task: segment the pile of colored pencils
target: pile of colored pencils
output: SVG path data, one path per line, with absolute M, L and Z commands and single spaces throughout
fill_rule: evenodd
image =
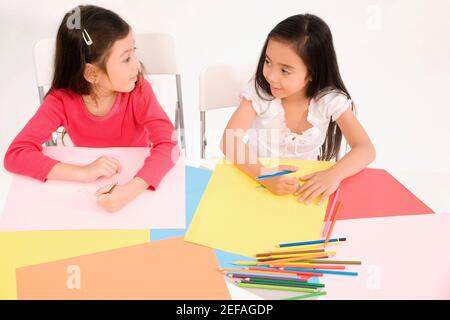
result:
M 280 244 L 272 251 L 256 254 L 256 261 L 242 261 L 232 263 L 243 267 L 241 268 L 222 268 L 218 270 L 222 272 L 227 276 L 236 280 L 235 284 L 240 287 L 302 292 L 307 294 L 299 296 L 288 298 L 288 300 L 310 298 L 325 295 L 324 284 L 308 282 L 311 277 L 321 277 L 328 275 L 357 276 L 358 272 L 346 271 L 346 265 L 360 265 L 362 261 L 353 261 L 327 260 L 337 253 L 329 248 L 338 246 L 345 242 L 347 238 L 339 238 L 329 239 L 342 203 L 338 203 L 337 208 L 325 222 L 324 227 L 323 235 L 327 235 L 324 240 L 317 240 L 311 241 Z M 330 226 L 328 219 L 332 221 Z M 324 230 L 329 226 L 329 230 Z

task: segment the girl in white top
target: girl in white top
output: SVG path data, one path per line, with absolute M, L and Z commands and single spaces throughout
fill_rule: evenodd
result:
M 320 195 L 319 204 L 335 191 L 342 180 L 360 171 L 375 159 L 375 150 L 366 132 L 353 114 L 353 103 L 340 75 L 330 29 L 324 21 L 314 15 L 306 14 L 292 16 L 279 23 L 268 35 L 261 54 L 255 75 L 241 94 L 241 102 L 228 124 L 223 136 L 221 147 L 226 157 L 252 178 L 268 173 L 256 158 L 261 157 L 319 160 L 331 160 L 338 154 L 343 134 L 351 148 L 350 152 L 329 169 L 301 177 L 302 185 L 294 178 L 286 176 L 279 176 L 259 181 L 273 193 L 280 195 L 293 193 L 299 195 L 299 201 L 307 204 Z M 295 171 L 299 168 L 291 166 L 278 166 L 273 172 L 285 170 Z M 248 133 L 248 144 L 243 141 L 243 133 Z

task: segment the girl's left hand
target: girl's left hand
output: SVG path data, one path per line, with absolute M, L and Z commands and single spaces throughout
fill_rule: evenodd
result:
M 114 213 L 122 208 L 134 198 L 129 191 L 127 185 L 119 185 L 115 186 L 111 193 L 106 193 L 111 189 L 112 185 L 107 185 L 97 190 L 95 194 L 97 197 L 97 202 L 102 208 L 111 213 Z
M 299 202 L 303 201 L 307 206 L 312 200 L 321 195 L 317 203 L 319 205 L 329 196 L 336 191 L 339 186 L 342 179 L 335 173 L 329 170 L 324 170 L 300 177 L 300 180 L 306 181 L 293 195 L 297 195 L 301 194 L 298 200 Z

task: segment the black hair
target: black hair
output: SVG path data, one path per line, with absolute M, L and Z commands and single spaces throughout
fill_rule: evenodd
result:
M 78 94 L 82 95 L 91 94 L 91 89 L 90 83 L 84 78 L 84 72 L 86 64 L 94 64 L 106 73 L 106 62 L 109 56 L 111 48 L 115 41 L 125 38 L 129 34 L 131 27 L 117 14 L 107 9 L 91 5 L 79 6 L 66 13 L 58 29 L 56 40 L 56 48 L 54 64 L 54 73 L 52 83 L 49 92 L 55 89 L 66 89 Z M 79 19 L 73 23 L 72 18 Z M 141 72 L 138 79 L 142 78 Z
M 339 70 L 331 32 L 327 24 L 320 18 L 311 14 L 298 14 L 290 17 L 280 22 L 271 30 L 266 39 L 259 60 L 255 76 L 255 87 L 256 91 L 261 98 L 270 97 L 272 96 L 269 84 L 263 75 L 263 71 L 268 43 L 271 39 L 292 45 L 295 51 L 307 66 L 309 75 L 311 79 L 306 88 L 306 96 L 310 98 L 317 97 L 327 93 L 331 90 L 337 90 L 346 95 L 349 100 L 351 98 L 342 80 Z M 320 159 L 329 161 L 335 157 L 339 151 L 342 139 L 342 133 L 338 125 L 330 119 L 326 138 L 321 148 Z M 352 102 L 352 109 L 355 107 Z M 266 95 L 261 94 L 262 91 Z

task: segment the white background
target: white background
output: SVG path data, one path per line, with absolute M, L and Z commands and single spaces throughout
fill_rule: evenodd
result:
M 450 104 L 447 97 L 450 80 L 450 0 L 418 1 L 394 0 L 321 0 L 310 1 L 288 0 L 267 1 L 261 0 L 242 0 L 210 1 L 204 0 L 118 1 L 92 1 L 88 3 L 103 6 L 118 13 L 138 32 L 166 32 L 172 34 L 176 40 L 178 64 L 182 75 L 188 155 L 193 161 L 199 154 L 198 78 L 201 68 L 211 64 L 256 63 L 266 35 L 275 24 L 291 15 L 308 12 L 322 17 L 329 25 L 333 33 L 341 74 L 357 106 L 359 119 L 368 132 L 377 149 L 377 157 L 372 167 L 385 168 L 392 172 L 403 172 L 402 180 L 414 185 L 414 191 L 443 211 L 449 209 L 447 180 L 450 176 L 450 155 L 448 139 L 450 135 Z M 65 12 L 81 3 L 77 1 L 10 1 L 0 0 L 0 155 L 1 159 L 13 138 L 31 117 L 39 106 L 34 74 L 32 50 L 37 40 L 56 36 L 56 31 Z M 213 111 L 208 118 L 208 132 L 219 135 L 232 110 Z M 4 173 L 4 168 L 0 165 L 0 203 L 4 202 L 10 176 Z M 164 96 L 164 89 L 155 85 L 160 102 L 169 110 L 169 98 Z M 211 139 L 209 155 L 217 155 L 217 140 Z
M 450 18 L 450 2 L 446 0 L 420 1 L 393 0 L 295 1 L 288 0 L 270 1 L 216 1 L 182 0 L 148 1 L 90 1 L 119 13 L 137 32 L 168 32 L 174 36 L 177 48 L 177 57 L 182 76 L 188 151 L 188 158 L 199 156 L 198 75 L 205 65 L 223 63 L 256 63 L 266 35 L 275 24 L 290 15 L 307 12 L 319 15 L 328 23 L 333 33 L 340 69 L 344 80 L 357 106 L 359 118 L 373 140 L 377 150 L 377 157 L 372 167 L 439 173 L 449 173 L 450 153 L 448 149 L 450 105 L 447 98 L 450 79 Z M 80 3 L 76 1 L 4 1 L 0 1 L 0 71 L 1 106 L 0 111 L 0 155 L 2 159 L 8 145 L 33 114 L 39 105 L 33 67 L 32 48 L 38 40 L 54 36 L 64 13 Z M 231 110 L 210 112 L 208 127 L 210 135 L 218 134 L 225 124 Z M 218 141 L 210 140 L 209 156 L 216 155 Z M 164 104 L 165 98 L 162 93 L 159 100 Z

